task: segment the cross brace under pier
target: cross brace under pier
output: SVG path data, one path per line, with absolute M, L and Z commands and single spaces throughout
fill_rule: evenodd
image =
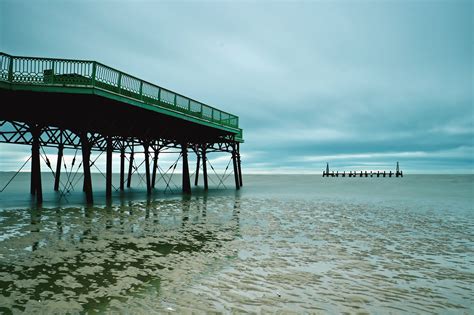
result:
M 120 152 L 120 191 L 125 189 L 125 163 L 128 155 L 129 164 L 127 180 L 127 187 L 131 186 L 132 174 L 136 171 L 134 164 L 136 152 L 135 147 L 143 147 L 145 170 L 145 179 L 148 195 L 155 186 L 157 175 L 159 153 L 172 149 L 180 149 L 182 161 L 182 192 L 190 195 L 191 189 L 188 160 L 188 153 L 194 151 L 197 161 L 194 184 L 198 185 L 199 175 L 203 176 L 204 190 L 209 190 L 207 168 L 207 154 L 213 152 L 225 152 L 230 153 L 232 157 L 235 186 L 238 190 L 242 185 L 242 176 L 239 144 L 231 137 L 223 137 L 213 142 L 193 143 L 193 142 L 164 139 L 143 139 L 113 135 L 103 135 L 85 130 L 72 131 L 50 126 L 42 126 L 32 123 L 28 124 L 14 121 L 0 121 L 0 143 L 10 143 L 30 145 L 32 153 L 31 164 L 31 194 L 35 196 L 38 203 L 42 203 L 41 162 L 40 147 L 54 147 L 58 148 L 54 186 L 54 191 L 59 191 L 61 180 L 61 164 L 63 163 L 64 149 L 80 150 L 82 154 L 83 188 L 87 203 L 93 203 L 93 193 L 91 167 L 95 163 L 91 159 L 91 151 L 97 151 L 106 152 L 106 198 L 110 199 L 112 195 L 112 174 L 113 152 Z M 152 167 L 150 168 L 150 157 L 152 157 Z M 199 171 L 202 165 L 202 175 Z

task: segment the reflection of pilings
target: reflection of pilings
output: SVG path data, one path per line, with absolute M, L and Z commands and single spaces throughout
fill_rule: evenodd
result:
M 187 194 L 191 194 L 191 190 L 189 172 L 188 159 L 187 150 L 187 146 L 186 142 L 181 144 L 182 150 L 182 155 L 183 159 L 182 164 L 182 189 L 183 193 Z
M 207 194 L 204 194 L 203 197 L 203 206 L 201 214 L 204 219 L 207 215 Z
M 87 137 L 87 133 L 85 132 L 80 135 L 81 140 L 82 154 L 83 163 L 84 179 L 84 190 L 86 194 L 86 200 L 89 204 L 93 203 L 92 182 L 90 168 L 90 160 L 91 146 Z
M 238 165 L 237 159 L 237 155 L 236 153 L 235 146 L 232 152 L 233 167 L 234 173 L 235 185 L 237 190 L 241 189 L 240 188 L 240 186 L 239 177 L 237 163 Z
M 123 142 L 123 147 L 121 148 L 120 157 L 120 190 L 123 191 L 124 189 L 124 183 L 125 179 L 124 175 L 125 167 L 125 145 Z
M 94 220 L 93 218 L 94 214 L 92 206 L 88 206 L 84 208 L 84 219 L 83 224 L 82 224 L 84 229 L 82 233 L 83 234 L 79 236 L 79 242 L 83 243 L 85 239 L 87 239 L 90 235 L 92 231 L 92 223 Z
M 39 140 L 41 132 L 41 128 L 37 126 L 31 127 L 32 141 L 32 151 L 31 174 L 31 180 L 30 191 L 32 195 L 36 195 L 36 199 L 38 203 L 42 203 L 42 187 L 41 178 L 40 155 L 40 142 Z
M 110 199 L 112 195 L 112 154 L 113 150 L 112 143 L 112 138 L 110 135 L 106 140 L 107 144 L 106 145 L 106 199 Z
M 197 157 L 196 168 L 195 177 L 195 181 L 194 185 L 197 186 L 198 184 L 199 171 L 200 165 L 200 156 L 198 151 L 197 153 Z
M 30 232 L 31 232 L 33 237 L 31 237 L 35 240 L 32 245 L 32 251 L 33 251 L 37 250 L 39 246 L 38 235 L 39 234 L 32 234 L 35 233 L 40 233 L 41 213 L 40 209 L 36 208 L 31 209 L 30 212 L 30 225 L 31 223 Z
M 127 188 L 130 188 L 131 182 L 132 173 L 133 169 L 134 152 L 134 148 L 133 144 L 132 144 L 130 156 L 129 165 L 128 175 L 127 184 Z
M 149 143 L 148 141 L 144 141 L 143 146 L 144 147 L 145 161 L 146 180 L 147 194 L 151 194 L 151 185 L 150 174 L 149 155 Z
M 237 194 L 236 195 L 234 201 L 234 206 L 232 214 L 232 218 L 234 222 L 235 220 L 235 235 L 236 237 L 240 237 L 240 200 Z
M 182 200 L 182 226 L 183 228 L 188 220 L 189 222 L 189 218 L 190 206 L 191 200 L 189 195 L 183 195 Z
M 150 217 L 151 200 L 150 198 L 147 198 L 146 202 L 145 213 L 145 219 L 149 219 Z
M 60 142 L 58 149 L 58 153 L 56 167 L 55 178 L 54 187 L 54 191 L 58 191 L 59 190 L 60 178 L 62 161 L 63 155 L 63 151 L 64 145 L 61 143 Z
M 58 239 L 61 239 L 63 234 L 63 226 L 61 213 L 61 209 L 59 208 L 57 208 L 55 212 L 56 212 L 56 223 L 57 229 Z
M 158 166 L 159 150 L 160 149 L 156 149 L 154 153 L 153 162 L 153 167 L 152 176 L 151 187 L 154 188 L 155 188 L 156 178 L 156 174 Z
M 208 190 L 208 185 L 207 168 L 207 163 L 206 150 L 207 148 L 205 143 L 202 148 L 202 154 L 203 174 L 204 186 L 204 190 Z

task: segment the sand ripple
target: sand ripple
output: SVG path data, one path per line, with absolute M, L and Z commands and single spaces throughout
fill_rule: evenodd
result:
M 474 217 L 423 211 L 407 207 L 392 207 L 388 205 L 302 200 L 223 197 L 178 199 L 123 204 L 104 208 L 74 208 L 31 210 L 6 210 L 1 212 L 0 229 L 0 312 L 53 313 L 75 313 L 87 311 L 133 313 L 152 313 L 199 311 L 205 312 L 284 313 L 474 313 L 472 293 L 474 282 Z

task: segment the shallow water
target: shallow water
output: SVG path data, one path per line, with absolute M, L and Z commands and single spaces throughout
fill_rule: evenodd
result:
M 103 204 L 102 192 L 98 189 L 95 207 L 78 206 L 83 196 L 78 191 L 59 203 L 57 194 L 45 194 L 45 207 L 28 206 L 26 175 L 10 193 L 0 193 L 0 251 L 0 311 L 18 313 L 147 313 L 202 311 L 234 312 L 333 313 L 372 313 L 376 314 L 421 313 L 474 314 L 474 245 L 473 176 L 407 176 L 402 179 L 341 179 L 323 179 L 319 176 L 244 176 L 245 185 L 241 191 L 235 193 L 229 181 L 227 190 L 213 188 L 208 194 L 197 188 L 189 199 L 176 194 L 164 194 L 162 189 L 146 200 L 144 190 L 138 188 L 124 194 L 116 193 L 111 204 Z M 101 182 L 97 176 L 93 183 Z

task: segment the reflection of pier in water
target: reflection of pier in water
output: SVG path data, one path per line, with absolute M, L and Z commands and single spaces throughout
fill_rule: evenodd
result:
M 378 172 L 372 171 L 349 171 L 349 173 L 346 173 L 346 171 L 340 172 L 339 171 L 333 172 L 335 171 L 330 172 L 329 167 L 329 163 L 327 163 L 326 169 L 323 173 L 323 177 L 393 177 L 391 176 L 399 177 L 403 177 L 403 171 L 400 171 L 399 165 L 398 161 L 396 165 L 396 170 L 395 172 L 389 171 L 390 172 L 384 171 L 376 171 Z
M 131 295 L 145 289 L 160 290 L 161 280 L 170 276 L 173 270 L 182 271 L 184 276 L 193 270 L 203 268 L 223 257 L 232 257 L 236 254 L 226 244 L 240 234 L 239 210 L 240 204 L 238 198 L 214 198 L 185 196 L 181 199 L 139 202 L 125 201 L 121 204 L 102 208 L 30 209 L 29 218 L 17 218 L 23 232 L 20 237 L 11 233 L 19 225 L 1 225 L 3 238 L 0 253 L 0 275 L 9 275 L 0 279 L 0 292 L 4 297 L 10 296 L 10 306 L 0 306 L 0 310 L 10 310 L 14 307 L 23 311 L 27 310 L 28 299 L 14 300 L 23 290 L 19 282 L 29 281 L 28 297 L 31 301 L 68 300 L 64 292 L 75 296 L 74 300 L 83 300 L 85 309 L 102 308 L 110 295 L 123 302 Z M 29 213 L 25 211 L 16 211 L 16 216 Z

